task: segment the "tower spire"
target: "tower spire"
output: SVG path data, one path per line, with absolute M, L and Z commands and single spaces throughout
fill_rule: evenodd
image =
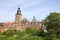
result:
M 33 16 L 32 22 L 36 22 L 35 16 Z

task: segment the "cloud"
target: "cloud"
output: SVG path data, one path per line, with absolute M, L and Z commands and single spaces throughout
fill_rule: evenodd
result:
M 39 4 L 47 0 L 31 0 L 27 1 L 27 0 L 25 1 L 25 5 L 24 3 L 22 7 L 24 9 L 25 7 L 25 9 L 32 6 Z
M 24 8 L 27 8 L 37 4 L 38 2 L 36 0 L 35 2 L 25 5 Z
M 27 8 L 37 4 L 43 2 L 45 0 L 1 0 L 0 3 L 1 7 L 0 5 L 0 8 L 10 8 L 17 7 L 21 6 L 21 8 Z

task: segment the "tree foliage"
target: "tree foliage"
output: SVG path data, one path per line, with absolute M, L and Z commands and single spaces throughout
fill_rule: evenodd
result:
M 11 30 L 6 31 L 2 33 L 0 33 L 0 40 L 54 40 L 52 39 L 56 40 L 57 38 L 54 33 L 48 32 L 47 33 L 42 30 L 38 30 L 33 28 L 27 28 L 27 29 L 23 31 Z
M 52 31 L 56 33 L 58 36 L 60 33 L 60 13 L 55 12 L 51 12 L 50 15 L 47 16 L 45 20 L 43 20 L 43 24 L 47 26 L 47 30 L 50 30 L 52 33 Z

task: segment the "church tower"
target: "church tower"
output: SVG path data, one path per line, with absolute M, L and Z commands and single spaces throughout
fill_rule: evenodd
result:
M 15 22 L 18 23 L 22 21 L 22 16 L 20 8 L 18 8 L 17 13 L 15 16 Z

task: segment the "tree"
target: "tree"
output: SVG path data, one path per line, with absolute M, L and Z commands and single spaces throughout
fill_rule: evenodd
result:
M 55 12 L 51 12 L 50 15 L 49 14 L 43 22 L 43 24 L 47 26 L 47 30 L 50 30 L 56 32 L 58 35 L 58 33 L 60 30 L 60 13 Z

